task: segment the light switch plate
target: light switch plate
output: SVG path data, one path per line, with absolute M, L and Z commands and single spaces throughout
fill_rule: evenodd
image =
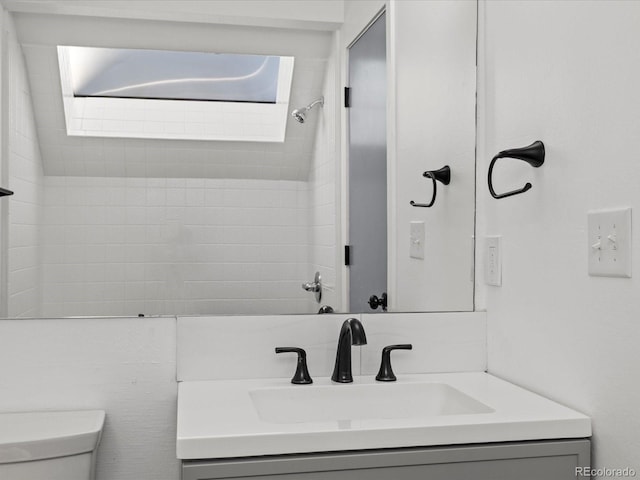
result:
M 423 221 L 410 221 L 410 257 L 418 259 L 424 259 L 425 251 L 424 245 L 425 239 L 425 225 Z
M 501 236 L 491 236 L 489 237 L 485 237 L 485 283 L 494 286 L 501 286 L 502 278 L 501 246 Z
M 588 273 L 592 276 L 623 277 L 631 278 L 631 208 L 620 208 L 622 209 L 591 211 L 587 212 L 588 220 Z

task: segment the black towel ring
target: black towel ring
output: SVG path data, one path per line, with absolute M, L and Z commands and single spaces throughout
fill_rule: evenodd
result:
M 499 152 L 491 161 L 488 172 L 488 188 L 493 198 L 500 199 L 523 193 L 532 188 L 531 183 L 527 182 L 523 188 L 511 191 L 501 194 L 497 194 L 494 189 L 492 183 L 492 174 L 495 162 L 500 158 L 512 158 L 521 160 L 526 162 L 536 169 L 544 163 L 545 155 L 545 151 L 544 144 L 540 141 L 536 141 L 527 147 L 506 150 Z
M 433 192 L 431 201 L 427 204 L 420 204 L 410 200 L 410 205 L 416 207 L 431 207 L 435 203 L 437 191 L 437 187 L 436 180 L 439 181 L 445 185 L 449 185 L 451 176 L 450 171 L 450 167 L 447 165 L 438 170 L 432 171 L 424 171 L 423 176 L 432 180 L 433 188 Z

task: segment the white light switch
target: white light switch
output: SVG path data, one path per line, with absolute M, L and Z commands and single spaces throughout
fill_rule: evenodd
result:
M 494 286 L 501 286 L 501 276 L 502 272 L 501 257 L 501 236 L 494 236 L 492 237 L 485 237 L 485 283 Z
M 425 238 L 425 226 L 424 222 L 420 221 L 411 221 L 410 224 L 410 257 L 418 259 L 424 259 L 425 250 L 424 246 Z
M 588 273 L 592 276 L 627 277 L 631 277 L 631 207 L 614 210 L 588 211 Z

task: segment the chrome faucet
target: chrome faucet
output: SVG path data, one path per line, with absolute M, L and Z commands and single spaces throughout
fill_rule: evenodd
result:
M 344 383 L 349 383 L 353 382 L 352 372 L 351 349 L 351 345 L 362 345 L 367 344 L 364 328 L 360 321 L 354 318 L 350 318 L 343 323 L 341 328 L 338 342 L 335 366 L 331 379 L 335 382 Z

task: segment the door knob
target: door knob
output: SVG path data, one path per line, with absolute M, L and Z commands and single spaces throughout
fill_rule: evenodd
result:
M 387 302 L 388 298 L 386 292 L 384 292 L 379 299 L 375 294 L 370 297 L 368 302 L 371 309 L 375 310 L 379 307 L 381 306 L 383 311 L 387 311 Z

